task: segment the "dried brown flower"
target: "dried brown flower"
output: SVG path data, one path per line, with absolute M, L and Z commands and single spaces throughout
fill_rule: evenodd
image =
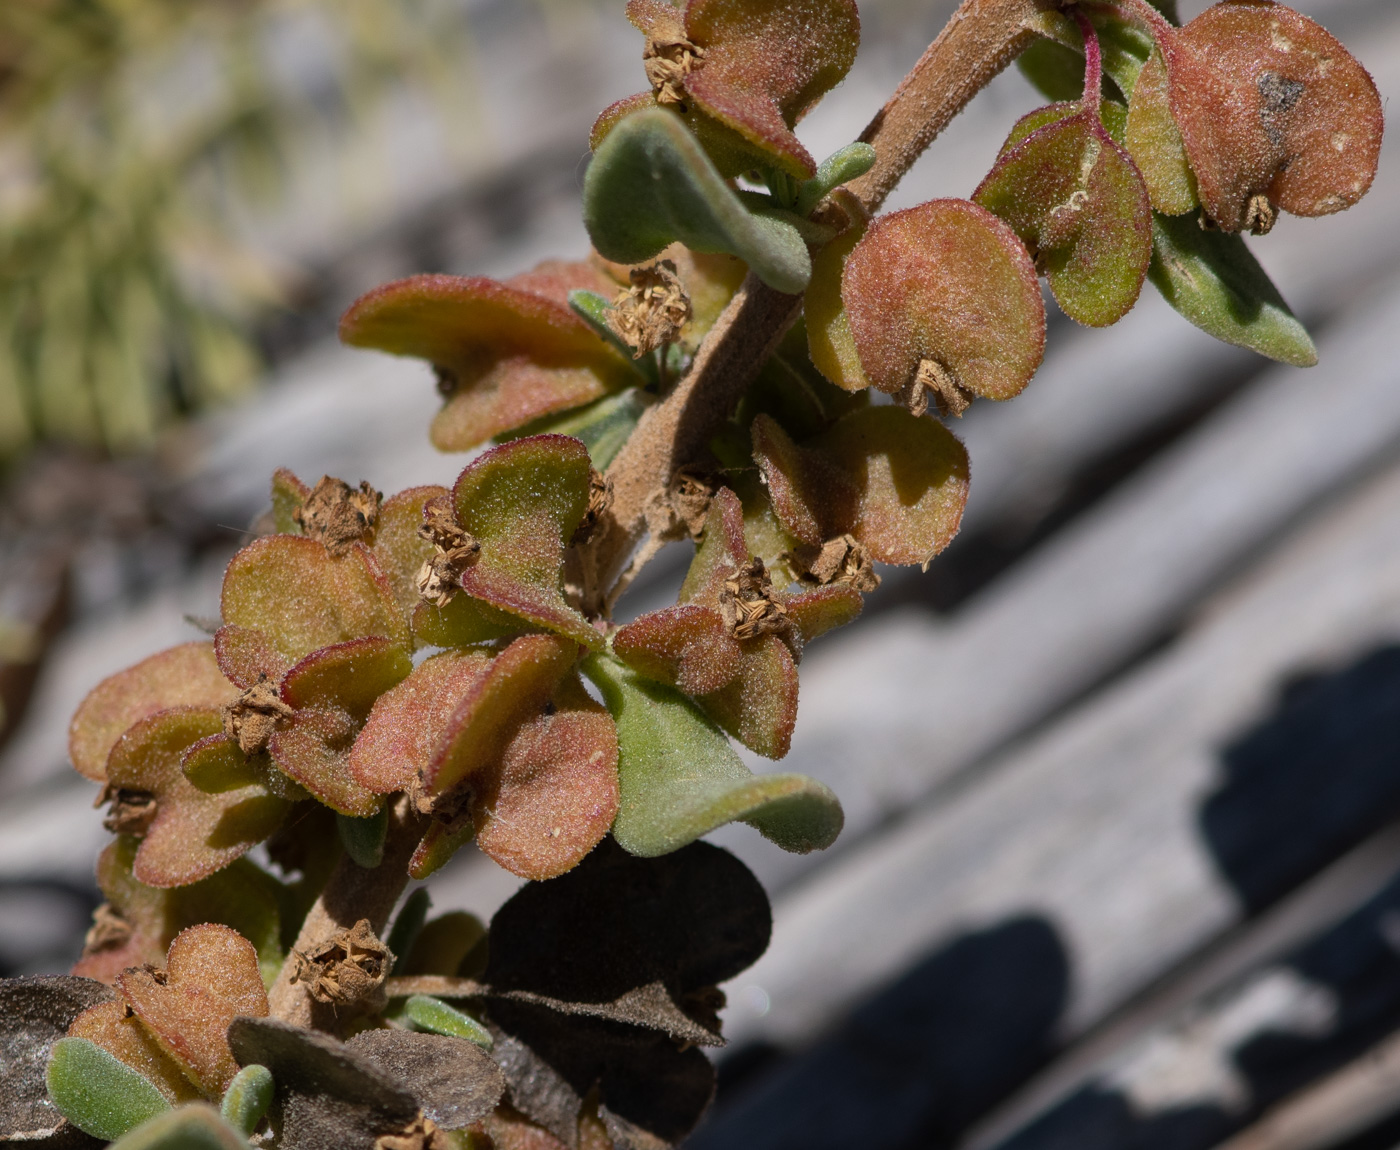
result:
M 917 417 L 926 414 L 931 396 L 939 415 L 960 417 L 970 405 L 973 398 L 973 394 L 961 386 L 951 372 L 942 364 L 932 358 L 925 358 L 920 361 L 914 376 L 896 398 Z
M 674 38 L 658 39 L 648 37 L 643 52 L 644 69 L 659 105 L 676 107 L 682 113 L 687 110 L 684 81 L 705 55 L 704 49 L 679 36 Z
M 110 809 L 103 821 L 103 827 L 111 833 L 141 837 L 145 835 L 157 815 L 157 802 L 155 796 L 148 792 L 114 787 L 108 784 L 97 799 L 97 805 L 110 803 Z
M 827 540 L 820 548 L 801 548 L 793 554 L 800 570 L 817 585 L 844 584 L 862 592 L 874 591 L 880 584 L 881 580 L 865 547 L 849 533 Z
M 224 733 L 236 741 L 246 756 L 265 751 L 274 732 L 294 714 L 292 708 L 282 701 L 276 688 L 267 680 L 266 675 L 260 675 L 258 682 L 243 691 L 238 699 L 223 708 Z
M 588 503 L 586 513 L 569 541 L 572 546 L 584 543 L 591 537 L 599 521 L 613 503 L 613 481 L 595 469 L 590 469 Z
M 453 1150 L 455 1143 L 430 1119 L 421 1114 L 401 1131 L 379 1136 L 375 1143 L 375 1150 Z
M 344 554 L 355 541 L 371 541 L 383 496 L 363 480 L 356 490 L 338 478 L 323 475 L 303 504 L 293 512 L 293 518 L 307 536 L 323 543 L 330 554 L 336 556 Z
M 646 267 L 633 269 L 629 272 L 631 285 L 616 296 L 613 307 L 608 313 L 608 324 L 615 333 L 634 350 L 634 359 L 677 340 L 692 314 L 691 304 L 676 273 L 676 266 L 672 260 L 663 260 Z
M 84 939 L 83 958 L 103 951 L 118 948 L 129 940 L 133 931 L 131 924 L 108 903 L 104 902 L 97 907 L 93 915 L 93 922 Z
M 440 607 L 445 606 L 456 593 L 461 574 L 474 563 L 480 552 L 480 543 L 457 524 L 450 510 L 442 506 L 434 506 L 427 509 L 427 519 L 418 529 L 419 536 L 433 544 L 436 552 L 420 568 L 416 581 L 420 596 L 426 601 Z
M 774 598 L 770 577 L 761 559 L 755 557 L 725 582 L 719 596 L 719 606 L 725 622 L 736 640 L 746 640 L 766 634 L 786 634 L 791 628 L 792 624 L 784 606 Z
M 353 1006 L 377 1000 L 393 961 L 392 954 L 373 932 L 367 919 L 359 919 L 351 929 L 338 932 L 306 952 L 293 951 L 296 967 L 292 981 L 306 983 L 311 997 L 319 1002 L 342 1006 Z

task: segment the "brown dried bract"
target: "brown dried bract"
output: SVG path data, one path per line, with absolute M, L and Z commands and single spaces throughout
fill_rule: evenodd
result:
M 254 685 L 244 690 L 237 700 L 223 707 L 224 733 L 236 742 L 245 755 L 252 755 L 265 751 L 274 732 L 294 715 L 293 709 L 281 699 L 276 688 L 269 682 L 264 673 Z
M 310 996 L 318 1002 L 341 1006 L 353 1006 L 377 1000 L 393 961 L 392 954 L 373 932 L 367 919 L 361 919 L 349 930 L 342 930 L 306 952 L 294 951 L 295 969 L 292 981 L 306 983 Z
M 145 835 L 157 815 L 157 801 L 154 795 L 148 792 L 113 787 L 109 784 L 100 794 L 97 804 L 110 803 L 110 809 L 103 821 L 104 828 L 111 833 L 141 837 Z
M 133 930 L 131 924 L 108 903 L 104 902 L 97 907 L 93 915 L 93 923 L 85 937 L 82 955 L 85 958 L 97 953 L 123 946 L 131 937 Z
M 372 540 L 383 496 L 365 481 L 361 481 L 358 490 L 337 478 L 323 475 L 302 506 L 293 511 L 293 518 L 307 536 L 321 542 L 332 556 L 343 555 L 354 542 Z
M 1272 229 L 1276 221 L 1277 213 L 1274 205 L 1267 195 L 1260 193 L 1251 197 L 1246 212 L 1244 223 L 1245 228 L 1257 236 L 1267 235 Z
M 455 1142 L 430 1119 L 426 1117 L 420 1112 L 419 1116 L 401 1131 L 379 1136 L 375 1143 L 375 1150 L 454 1150 Z
M 692 318 L 692 307 L 671 260 L 663 260 L 646 267 L 632 269 L 629 274 L 631 285 L 616 296 L 607 317 L 609 327 L 631 348 L 636 358 L 677 340 L 685 324 Z
M 770 577 L 761 559 L 755 557 L 724 583 L 719 595 L 719 607 L 725 622 L 735 639 L 744 640 L 767 634 L 785 634 L 793 627 L 785 607 L 773 597 Z
M 961 386 L 951 372 L 942 364 L 932 358 L 924 358 L 920 362 L 913 378 L 896 398 L 916 416 L 923 416 L 927 411 L 931 395 L 939 415 L 959 417 L 967 410 L 973 399 L 973 394 Z
M 849 533 L 826 541 L 820 548 L 802 548 L 794 553 L 794 559 L 807 578 L 821 586 L 836 584 L 848 585 L 861 592 L 873 592 L 880 584 L 881 580 L 865 547 Z
M 684 80 L 704 58 L 705 50 L 681 37 L 659 39 L 648 37 L 643 52 L 644 69 L 658 104 L 675 107 L 681 112 L 687 111 Z
M 588 503 L 586 512 L 570 540 L 570 545 L 577 545 L 587 542 L 594 532 L 599 521 L 611 506 L 613 499 L 613 487 L 612 480 L 595 469 L 590 469 Z
M 416 579 L 419 594 L 426 601 L 440 607 L 445 606 L 457 592 L 461 574 L 476 561 L 480 551 L 480 543 L 457 524 L 450 511 L 444 506 L 425 507 L 426 521 L 418 527 L 418 535 L 434 545 L 435 554 L 422 564 Z
M 672 477 L 666 492 L 667 499 L 678 521 L 692 539 L 698 539 L 703 533 L 716 486 L 709 477 L 693 469 L 683 468 Z

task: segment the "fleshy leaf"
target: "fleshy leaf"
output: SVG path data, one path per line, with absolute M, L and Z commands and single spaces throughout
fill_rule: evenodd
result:
M 761 636 L 742 645 L 738 675 L 722 688 L 696 697 L 696 701 L 708 716 L 746 747 L 767 758 L 780 759 L 787 754 L 796 720 L 798 700 L 798 676 L 793 653 L 788 643 L 775 634 Z
M 434 552 L 433 545 L 418 535 L 418 528 L 423 522 L 423 507 L 429 500 L 447 496 L 446 489 L 435 484 L 407 489 L 386 499 L 380 508 L 372 551 L 388 580 L 401 611 L 409 619 L 421 601 L 416 579 L 423 564 Z
M 114 1150 L 244 1150 L 249 1145 L 244 1136 L 208 1104 L 196 1103 L 152 1118 L 113 1143 Z
M 203 924 L 183 930 L 170 946 L 163 979 L 147 968 L 132 968 L 118 976 L 118 988 L 141 1022 L 150 1029 L 164 1048 L 208 1095 L 220 1098 L 240 1069 L 228 1047 L 225 1031 L 236 1016 L 266 1017 L 268 1005 L 254 946 L 235 931 L 217 924 Z
M 222 1117 L 245 1136 L 252 1136 L 272 1103 L 275 1090 L 275 1082 L 270 1071 L 261 1065 L 253 1064 L 241 1069 L 227 1088 L 221 1102 L 220 1110 Z
M 366 716 L 377 698 L 404 679 L 412 669 L 412 662 L 405 648 L 382 637 L 373 636 L 347 641 L 321 648 L 306 656 L 287 672 L 281 686 L 281 698 L 291 707 L 337 706 L 360 718 Z
M 160 1044 L 152 1033 L 133 1013 L 123 998 L 93 1007 L 79 1015 L 69 1030 L 69 1037 L 83 1039 L 93 1043 L 152 1083 L 170 1104 L 177 1105 L 200 1098 L 200 1092 L 181 1067 Z
M 1267 231 L 1275 207 L 1306 217 L 1344 210 L 1364 196 L 1375 176 L 1383 127 L 1383 108 L 1372 79 L 1343 45 L 1312 20 L 1270 0 L 1233 0 L 1212 6 L 1180 29 L 1156 29 L 1159 52 L 1141 72 L 1130 103 L 1129 146 L 1133 154 L 1156 153 L 1143 169 L 1157 210 L 1173 214 L 1182 210 L 1179 181 L 1170 182 L 1171 194 L 1156 181 L 1157 170 L 1180 170 L 1162 114 L 1164 102 L 1176 126 L 1205 212 L 1223 229 Z
M 124 732 L 139 721 L 168 708 L 185 706 L 190 707 L 216 708 L 236 697 L 236 691 L 223 676 L 215 659 L 213 645 L 208 642 L 191 642 L 160 652 L 104 680 L 87 695 L 70 722 L 69 755 L 77 771 L 93 781 L 106 781 L 107 758 L 112 748 Z
M 718 690 L 733 680 L 739 672 L 742 652 L 738 642 L 730 635 L 722 617 L 713 609 L 691 603 L 648 613 L 623 627 L 613 637 L 614 652 L 633 668 L 649 678 L 674 685 L 687 694 L 696 695 Z
M 583 443 L 566 436 L 544 435 L 515 440 L 484 453 L 465 468 L 454 485 L 453 502 L 457 523 L 480 543 L 479 557 L 461 574 L 460 585 L 469 595 L 595 649 L 602 645 L 602 637 L 583 615 L 565 600 L 562 587 L 564 550 L 587 512 L 591 465 Z
M 355 818 L 337 814 L 337 825 L 341 841 L 349 857 L 362 869 L 373 869 L 379 866 L 383 859 L 389 812 L 387 804 L 374 815 L 364 818 Z
M 291 807 L 259 781 L 217 794 L 207 794 L 186 780 L 182 766 L 185 753 L 198 741 L 223 731 L 220 712 L 196 708 L 178 708 L 158 713 L 131 727 L 114 746 L 108 761 L 109 784 L 115 788 L 154 796 L 157 811 L 135 856 L 134 875 L 141 883 L 156 887 L 184 886 L 204 878 L 224 867 L 273 832 Z
M 294 662 L 319 649 L 349 640 L 370 636 L 383 637 L 403 647 L 408 647 L 408 629 L 387 579 L 362 545 L 354 544 L 343 557 L 332 557 L 323 545 L 306 537 L 278 535 L 256 540 L 236 554 L 226 570 L 222 592 L 222 616 L 225 624 L 264 632 L 283 656 Z
M 991 399 L 1009 399 L 1020 392 L 1040 364 L 1044 348 L 1045 318 L 1037 277 L 1029 256 L 1014 233 L 991 213 L 967 201 L 948 199 L 933 201 L 875 219 L 846 262 L 841 295 L 861 364 L 872 385 L 891 394 L 901 392 L 930 360 L 960 392 Z
M 862 175 L 873 166 L 876 158 L 875 149 L 869 143 L 857 142 L 841 148 L 821 163 L 813 177 L 802 184 L 794 209 L 797 214 L 803 216 L 809 215 L 820 201 L 838 187 Z
M 1275 286 L 1259 265 L 1240 236 L 1203 230 L 1192 217 L 1169 217 L 1158 214 L 1154 216 L 1154 256 L 1148 276 L 1169 304 L 1194 324 L 1221 341 L 1251 349 L 1270 358 L 1303 368 L 1317 363 L 1317 350 L 1304 326 L 1293 315 Z
M 436 1034 L 379 1029 L 363 1031 L 350 1039 L 346 1049 L 378 1068 L 382 1074 L 406 1085 L 427 1117 L 444 1130 L 460 1130 L 489 1114 L 500 1099 L 506 1084 L 499 1068 L 477 1042 Z
M 405 959 L 394 969 L 401 974 L 437 974 L 453 976 L 467 973 L 461 969 L 463 964 L 483 944 L 486 936 L 486 926 L 476 916 L 464 911 L 450 911 L 433 919 L 423 927 L 411 949 L 405 951 Z
M 653 401 L 653 397 L 639 388 L 631 388 L 606 397 L 577 410 L 537 421 L 519 430 L 521 434 L 554 434 L 570 436 L 583 442 L 596 469 L 605 470 L 632 433 L 641 417 Z
M 64 1124 L 63 1115 L 55 1105 L 46 1088 L 45 1073 L 52 1049 L 82 1011 L 113 998 L 111 989 L 94 980 L 69 976 L 34 976 L 0 980 L 0 1144 L 9 1140 L 39 1141 L 59 1132 Z
M 388 948 L 397 958 L 390 974 L 401 974 L 407 971 L 407 959 L 423 929 L 431 903 L 431 897 L 426 888 L 420 887 L 410 893 L 394 918 L 392 928 L 387 940 Z
M 847 230 L 820 249 L 814 257 L 811 281 L 805 292 L 803 312 L 811 362 L 831 382 L 849 392 L 858 392 L 871 385 L 862 367 L 842 298 L 842 278 L 847 259 L 865 234 L 869 221 L 864 209 L 854 196 L 838 190 L 833 197 L 846 213 L 851 222 Z
M 274 733 L 269 744 L 270 755 L 279 769 L 338 814 L 356 818 L 368 818 L 378 811 L 382 800 L 357 782 L 347 769 L 348 756 L 360 726 L 360 718 L 339 707 L 308 706 L 297 711 L 290 724 Z
M 425 995 L 413 995 L 405 1003 L 405 1017 L 419 1030 L 470 1041 L 486 1049 L 492 1047 L 491 1033 L 477 1020 L 437 998 Z
M 56 1043 L 47 1069 L 47 1083 L 50 1096 L 64 1116 L 77 1128 L 95 1137 L 107 1140 L 117 1139 L 154 1116 L 170 1110 L 170 1104 L 156 1087 L 139 1073 L 96 1044 L 83 1038 L 63 1038 Z
M 676 240 L 701 253 L 725 252 L 742 258 L 759 278 L 777 291 L 801 292 L 810 277 L 811 263 L 806 244 L 796 227 L 782 219 L 752 214 L 727 183 L 677 115 L 658 109 L 643 109 L 621 120 L 596 149 L 584 181 L 584 220 L 596 248 L 604 257 L 627 264 L 651 259 Z
M 722 734 L 689 700 L 668 686 L 646 680 L 604 656 L 592 656 L 584 669 L 603 693 L 618 728 L 620 801 L 612 835 L 632 854 L 649 857 L 670 853 L 730 821 L 745 821 L 783 849 L 801 853 L 830 846 L 839 833 L 844 819 L 837 798 L 826 786 L 797 774 L 754 775 L 747 769 Z
M 273 521 L 277 532 L 285 534 L 301 534 L 301 528 L 295 517 L 295 512 L 300 509 L 313 491 L 288 468 L 280 467 L 274 472 L 271 483 L 271 494 Z
M 358 299 L 342 317 L 339 337 L 347 344 L 426 359 L 436 367 L 447 401 L 432 423 L 431 440 L 442 451 L 462 451 L 544 415 L 575 408 L 637 381 L 634 368 L 568 307 L 566 299 L 480 277 L 421 275 L 383 285 Z M 596 282 L 576 276 L 570 283 L 574 288 L 596 288 Z
M 1036 252 L 1060 307 L 1070 318 L 1088 326 L 1105 326 L 1120 320 L 1137 300 L 1151 257 L 1151 212 L 1145 186 L 1128 154 L 1114 142 L 1093 108 L 1074 105 L 1054 109 L 1064 116 L 1037 128 L 1002 155 L 974 194 L 976 202 L 997 214 Z
M 214 651 L 220 668 L 229 681 L 241 690 L 251 687 L 264 678 L 274 684 L 278 684 L 296 660 L 283 653 L 267 633 L 253 628 L 227 625 L 219 628 L 214 637 Z

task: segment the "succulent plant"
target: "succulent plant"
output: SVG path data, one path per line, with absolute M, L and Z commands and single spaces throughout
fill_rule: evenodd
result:
M 802 775 L 750 772 L 730 740 L 773 760 L 785 756 L 798 715 L 799 665 L 807 645 L 858 616 L 882 564 L 927 565 L 956 535 L 968 491 L 968 455 L 945 422 L 978 400 L 1009 401 L 1031 383 L 1047 337 L 1039 276 L 1068 316 L 1091 327 L 1116 322 L 1149 280 L 1206 331 L 1292 363 L 1309 362 L 1312 345 L 1235 233 L 1265 232 L 1277 209 L 1308 215 L 1349 207 L 1370 185 L 1381 127 L 1380 101 L 1362 67 L 1314 23 L 1267 0 L 1226 0 L 1180 29 L 1145 0 L 970 0 L 857 142 L 818 165 L 792 133 L 800 116 L 850 68 L 859 33 L 851 0 L 630 0 L 651 90 L 608 109 L 596 125 L 583 205 L 595 252 L 499 283 L 478 277 L 421 276 L 380 287 L 349 307 L 340 329 L 347 343 L 428 359 L 445 395 L 432 438 L 444 450 L 479 448 L 450 489 L 423 486 L 389 496 L 327 476 L 311 487 L 284 469 L 272 477 L 273 532 L 251 542 L 228 563 L 215 635 L 154 656 L 96 686 L 72 722 L 73 765 L 104 788 L 114 840 L 98 864 L 104 903 L 73 976 L 0 983 L 6 1137 L 58 1138 L 67 1125 L 122 1146 L 404 1147 L 673 1146 L 695 1125 L 715 1089 L 701 1046 L 721 1044 L 722 984 L 764 952 L 771 923 L 763 888 L 734 856 L 697 839 L 740 820 L 788 851 L 824 849 L 842 830 L 838 796 Z M 980 86 L 1019 53 L 1054 102 L 1019 121 L 972 199 L 940 199 L 881 216 L 880 203 L 919 153 Z M 427 919 L 427 893 L 400 894 L 469 842 L 527 883 L 486 925 L 462 911 Z M 675 605 L 614 622 L 617 597 L 666 541 L 695 544 Z M 281 877 L 242 856 L 261 842 Z

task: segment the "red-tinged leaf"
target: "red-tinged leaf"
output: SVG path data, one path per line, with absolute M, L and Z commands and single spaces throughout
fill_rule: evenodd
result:
M 962 393 L 992 399 L 1009 399 L 1020 392 L 1038 367 L 1043 354 L 1045 327 L 1044 309 L 1034 266 L 1016 235 L 990 212 L 966 201 L 946 198 L 877 218 L 847 259 L 841 294 L 862 367 L 874 387 L 896 394 L 913 382 L 924 361 L 932 361 Z
M 1160 65 L 1149 61 L 1142 96 L 1134 90 L 1128 138 L 1135 157 L 1146 138 L 1163 150 L 1170 142 L 1160 125 L 1162 70 L 1169 104 L 1205 211 L 1223 230 L 1268 230 L 1274 206 L 1302 216 L 1324 215 L 1350 207 L 1367 192 L 1375 176 L 1383 128 L 1383 108 L 1372 78 L 1343 45 L 1312 20 L 1271 0 L 1231 0 L 1212 6 L 1180 29 L 1159 31 Z M 1257 196 L 1270 201 L 1264 218 L 1260 218 Z M 1134 116 L 1147 116 L 1135 131 Z
M 607 712 L 589 697 L 575 675 L 555 693 L 556 713 L 539 716 L 523 725 L 507 747 L 499 765 L 484 773 L 474 795 L 473 812 L 479 848 L 505 869 L 526 879 L 541 880 L 559 876 L 578 864 L 606 835 L 618 810 L 618 750 L 616 729 Z
M 462 648 L 536 632 L 545 629 L 523 618 L 466 595 L 457 595 L 442 607 L 422 601 L 415 609 L 412 621 L 413 632 L 419 644 L 432 647 Z
M 846 586 L 828 586 L 800 593 L 787 599 L 786 610 L 796 629 L 799 648 L 830 631 L 854 621 L 861 612 L 864 603 L 861 594 L 853 588 Z
M 340 338 L 347 344 L 427 359 L 438 371 L 449 399 L 432 424 L 431 439 L 440 450 L 464 450 L 539 417 L 582 405 L 637 380 L 627 361 L 560 300 L 484 278 L 424 274 L 384 285 L 355 301 L 340 322 Z
M 846 415 L 807 444 L 851 480 L 857 494 L 851 518 L 843 524 L 832 523 L 827 538 L 847 530 L 880 562 L 899 564 L 923 563 L 947 546 L 958 531 L 968 492 L 969 468 L 967 453 L 960 441 L 939 422 L 890 406 L 860 408 Z
M 546 298 L 567 307 L 570 291 L 582 290 L 608 296 L 616 292 L 618 285 L 605 269 L 590 261 L 545 260 L 529 271 L 518 274 L 505 281 L 505 286 Z
M 645 677 L 675 686 L 689 695 L 706 694 L 718 690 L 733 680 L 740 670 L 742 655 L 740 644 L 733 638 L 718 611 L 706 606 L 688 604 L 647 613 L 619 630 L 613 637 L 613 653 Z
M 1138 299 L 1152 255 L 1151 209 L 1143 179 L 1125 150 L 1115 143 L 1093 109 L 1061 104 L 1054 109 L 1061 117 L 1040 125 L 1004 153 L 974 194 L 975 202 L 999 215 L 1036 253 L 1058 303 L 1069 317 L 1088 326 L 1107 326 L 1122 318 Z
M 363 545 L 354 545 L 341 557 L 332 557 L 323 545 L 306 537 L 279 535 L 258 539 L 234 555 L 225 574 L 222 593 L 222 616 L 226 625 L 262 630 L 282 654 L 293 663 L 318 649 L 356 638 L 379 635 L 407 648 L 408 627 L 386 578 Z
M 379 636 L 346 641 L 312 652 L 288 671 L 281 685 L 282 700 L 295 709 L 306 707 L 338 707 L 363 720 L 380 696 L 404 679 L 412 669 L 412 662 L 405 648 Z
M 591 465 L 585 445 L 569 436 L 541 435 L 515 440 L 484 453 L 464 469 L 452 490 L 457 523 L 480 543 L 479 557 L 462 575 L 460 585 L 469 595 L 597 650 L 603 643 L 600 634 L 563 596 L 563 552 L 587 511 Z
M 91 1007 L 79 1015 L 68 1029 L 67 1036 L 86 1039 L 101 1047 L 150 1081 L 173 1106 L 202 1098 L 201 1090 L 186 1076 L 179 1062 L 170 1056 L 140 1019 L 132 1013 L 126 1001 L 119 999 Z M 163 957 L 163 950 L 156 958 Z
M 346 711 L 337 707 L 306 707 L 297 711 L 288 725 L 272 734 L 268 749 L 278 768 L 324 804 L 341 814 L 363 819 L 377 812 L 382 802 L 379 796 L 363 787 L 350 773 L 348 765 L 349 752 L 361 723 Z
M 267 633 L 253 628 L 227 625 L 215 632 L 214 649 L 219 668 L 230 682 L 241 690 L 251 687 L 263 678 L 275 684 L 279 683 L 295 661 L 282 652 Z
M 113 747 L 108 764 L 108 781 L 115 788 L 151 794 L 156 800 L 156 813 L 135 856 L 134 875 L 140 882 L 153 887 L 181 887 L 213 874 L 272 833 L 284 818 L 291 805 L 257 782 L 218 794 L 205 794 L 185 779 L 181 761 L 193 743 L 222 731 L 220 711 L 187 707 L 163 711 L 132 726 Z
M 775 420 L 761 413 L 750 426 L 754 460 L 758 465 L 774 511 L 785 529 L 799 542 L 818 547 L 828 539 L 851 530 L 857 515 L 858 493 L 852 478 L 823 453 L 799 447 Z M 899 410 L 893 407 L 867 410 Z
M 1187 157 L 1179 128 L 1172 114 L 1166 68 L 1161 52 L 1155 49 L 1141 70 L 1131 96 L 1124 145 L 1143 176 L 1152 206 L 1157 212 L 1170 216 L 1185 214 L 1198 207 L 1200 202 L 1196 179 Z
M 500 653 L 459 703 L 422 777 L 427 793 L 440 796 L 485 767 L 498 761 L 522 724 L 537 716 L 581 654 L 576 643 L 552 636 L 539 635 L 519 637 Z
M 704 711 L 725 731 L 755 752 L 769 758 L 778 759 L 787 755 L 796 718 L 798 699 L 798 676 L 791 651 L 779 636 L 768 634 L 742 643 L 740 671 L 734 680 L 718 691 L 700 696 L 696 700 Z
M 378 698 L 349 755 L 348 768 L 360 785 L 379 794 L 408 789 L 419 772 L 426 769 L 459 704 L 491 667 L 492 657 L 487 651 L 449 652 L 426 659 L 405 680 Z
M 766 153 L 757 149 L 738 132 L 710 116 L 692 102 L 683 113 L 673 105 L 671 110 L 679 115 L 723 177 L 732 178 L 752 169 L 766 159 Z M 595 121 L 590 132 L 590 149 L 595 152 L 616 125 L 633 112 L 657 107 L 654 94 L 648 91 L 624 98 L 605 108 Z
M 804 296 L 803 313 L 811 362 L 828 380 L 847 391 L 858 392 L 870 386 L 861 364 L 841 295 L 844 268 L 848 258 L 867 230 L 869 218 L 859 200 L 846 189 L 837 189 L 831 197 L 845 211 L 851 222 L 848 228 L 814 255 L 812 277 Z
M 271 486 L 272 514 L 277 532 L 288 534 L 301 534 L 301 529 L 295 518 L 295 512 L 300 509 L 313 491 L 286 467 L 280 467 L 273 474 Z
M 144 1025 L 153 1033 L 163 1048 L 210 1097 L 220 1097 L 240 1068 L 228 1047 L 226 1031 L 235 1016 L 267 1017 L 268 1005 L 254 946 L 231 928 L 214 924 L 204 924 L 187 928 L 170 945 L 164 979 L 148 968 L 132 968 L 118 977 L 117 988 Z
M 716 607 L 724 583 L 748 560 L 748 550 L 744 532 L 743 508 L 737 496 L 728 488 L 721 488 L 713 498 L 701 541 L 679 593 L 680 603 Z
M 474 839 L 475 827 L 469 816 L 448 822 L 432 820 L 410 859 L 407 870 L 411 879 L 422 881 L 434 873 L 449 861 L 459 849 Z
M 69 755 L 76 770 L 93 781 L 106 781 L 107 758 L 114 744 L 128 728 L 144 718 L 173 707 L 220 707 L 238 694 L 221 673 L 210 642 L 191 642 L 164 651 L 104 680 L 87 695 L 71 721 L 69 732 Z
M 861 25 L 854 0 L 688 0 L 683 13 L 685 38 L 704 53 L 682 82 L 685 93 L 705 112 L 732 129 L 768 156 L 773 164 L 804 179 L 815 174 L 816 163 L 791 130 L 798 120 L 844 77 L 856 57 Z
M 423 522 L 423 507 L 430 499 L 445 498 L 449 492 L 441 486 L 429 485 L 411 488 L 391 496 L 381 506 L 371 551 L 388 580 L 400 608 L 406 618 L 411 617 L 421 602 L 417 581 L 421 567 L 434 553 L 433 545 L 418 534 L 418 528 Z

